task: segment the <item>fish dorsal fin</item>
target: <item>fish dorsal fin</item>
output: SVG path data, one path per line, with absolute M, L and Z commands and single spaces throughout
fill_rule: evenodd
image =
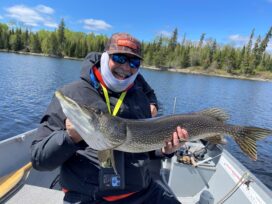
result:
M 209 108 L 211 109 L 207 109 L 197 113 L 198 114 L 212 117 L 219 121 L 225 122 L 225 121 L 229 119 L 229 115 L 223 110 L 219 108 Z

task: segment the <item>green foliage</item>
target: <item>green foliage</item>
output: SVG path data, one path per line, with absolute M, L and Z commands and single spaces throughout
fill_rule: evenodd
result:
M 254 67 L 252 63 L 253 59 L 252 48 L 252 42 L 254 35 L 255 29 L 253 29 L 251 33 L 250 38 L 247 45 L 245 52 L 245 53 L 241 66 L 241 70 L 243 74 L 249 75 L 254 73 L 253 68 L 254 70 Z
M 32 34 L 30 38 L 30 52 L 36 53 L 40 53 L 42 51 L 41 48 L 41 44 L 39 39 L 38 34 Z
M 91 51 L 102 52 L 104 51 L 104 47 L 107 40 L 107 37 L 103 35 L 96 35 L 92 33 L 88 34 L 81 32 L 73 32 L 65 28 L 65 23 L 62 18 L 57 30 L 52 32 L 44 30 L 41 30 L 35 33 L 28 30 L 22 30 L 21 28 L 11 29 L 5 24 L 0 24 L 0 49 L 4 49 L 18 51 L 29 51 L 35 53 L 42 53 L 55 56 L 65 56 L 83 58 Z
M 57 36 L 58 35 L 54 32 L 52 32 L 48 40 L 49 42 L 49 52 L 48 54 L 57 56 L 61 56 L 61 52 L 59 42 Z
M 265 51 L 267 47 L 269 41 L 272 35 L 272 28 L 271 26 L 265 37 L 261 43 L 259 48 L 260 50 L 260 54 L 263 54 Z
M 247 75 L 254 75 L 257 70 L 268 71 L 272 71 L 272 60 L 269 53 L 264 52 L 272 35 L 272 26 L 262 41 L 260 35 L 255 41 L 253 46 L 254 35 L 255 29 L 252 30 L 249 40 L 246 45 L 241 48 L 237 48 L 227 45 L 221 46 L 213 39 L 205 39 L 205 33 L 202 33 L 198 42 L 197 43 L 193 43 L 187 40 L 185 33 L 181 43 L 174 41 L 177 39 L 176 34 L 179 32 L 175 29 L 171 37 L 167 38 L 162 36 L 156 37 L 153 43 L 144 43 L 143 49 L 144 51 L 145 64 L 158 67 L 165 67 L 169 68 L 173 67 L 178 68 L 185 68 L 189 67 L 200 66 L 204 69 L 222 69 L 233 74 L 239 73 Z
M 190 48 L 188 47 L 184 48 L 182 51 L 181 60 L 181 64 L 180 64 L 182 68 L 186 68 L 190 66 L 190 58 L 189 54 Z
M 60 23 L 58 27 L 57 34 L 58 39 L 56 40 L 58 40 L 58 44 L 60 51 L 63 51 L 64 49 L 66 39 L 65 36 L 65 26 L 64 19 L 62 18 Z
M 202 47 L 204 40 L 206 34 L 204 33 L 202 33 L 199 41 L 198 48 L 200 49 Z
M 268 71 L 272 72 L 272 58 L 270 54 L 265 51 L 272 36 L 272 26 L 262 40 L 260 35 L 254 42 L 254 29 L 252 30 L 248 43 L 241 48 L 236 48 L 229 45 L 219 45 L 215 39 L 205 39 L 206 34 L 202 33 L 198 42 L 192 42 L 186 39 L 186 34 L 184 33 L 181 42 L 178 41 L 178 28 L 174 29 L 171 37 L 159 36 L 155 37 L 154 42 L 142 42 L 142 50 L 145 65 L 154 66 L 164 68 L 186 68 L 195 66 L 199 66 L 205 69 L 220 69 L 225 70 L 230 73 L 240 73 L 248 75 L 253 75 L 257 71 Z M 43 53 L 61 57 L 65 56 L 83 58 L 91 51 L 103 52 L 105 44 L 108 39 L 105 35 L 97 35 L 93 33 L 74 32 L 66 28 L 64 20 L 62 19 L 56 31 L 51 31 L 41 30 L 37 32 L 31 32 L 27 29 L 15 28 L 10 28 L 5 24 L 0 23 L 0 49 L 19 51 L 29 51 L 35 53 Z
M 168 50 L 172 52 L 174 51 L 178 43 L 177 41 L 178 35 L 178 30 L 179 29 L 175 28 L 172 35 L 170 39 L 169 38 Z
M 12 35 L 11 34 L 10 45 L 11 49 L 15 51 L 19 51 L 22 50 L 22 40 L 21 35 L 20 33 L 16 31 L 16 33 Z

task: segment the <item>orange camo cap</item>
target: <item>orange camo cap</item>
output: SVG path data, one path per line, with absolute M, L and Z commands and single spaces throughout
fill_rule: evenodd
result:
M 112 35 L 107 44 L 105 50 L 106 51 L 110 54 L 120 53 L 129 54 L 133 55 L 140 58 L 141 59 L 143 59 L 141 55 L 141 43 L 135 38 L 134 37 L 127 33 L 116 33 Z

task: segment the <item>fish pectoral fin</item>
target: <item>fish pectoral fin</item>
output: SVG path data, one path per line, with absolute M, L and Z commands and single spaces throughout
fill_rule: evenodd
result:
M 212 108 L 208 109 L 195 113 L 201 115 L 209 116 L 216 119 L 216 120 L 224 122 L 229 119 L 229 115 L 223 110 L 219 108 Z
M 98 151 L 98 159 L 101 167 L 104 168 L 113 168 L 113 169 L 116 175 L 117 173 L 117 171 L 115 163 L 114 154 L 113 149 L 110 149 L 106 150 Z
M 224 135 L 220 134 L 217 134 L 211 137 L 206 138 L 203 140 L 206 140 L 211 143 L 214 144 L 221 144 L 225 145 L 227 142 L 225 138 L 224 139 Z

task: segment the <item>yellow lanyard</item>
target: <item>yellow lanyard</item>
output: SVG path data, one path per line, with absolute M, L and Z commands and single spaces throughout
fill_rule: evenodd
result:
M 121 95 L 118 100 L 114 108 L 113 113 L 111 113 L 110 103 L 109 98 L 108 92 L 106 88 L 107 87 L 104 87 L 101 83 L 101 86 L 103 90 L 104 95 L 108 109 L 109 113 L 113 115 L 114 116 L 116 116 L 121 106 L 126 95 L 127 91 L 122 92 Z

